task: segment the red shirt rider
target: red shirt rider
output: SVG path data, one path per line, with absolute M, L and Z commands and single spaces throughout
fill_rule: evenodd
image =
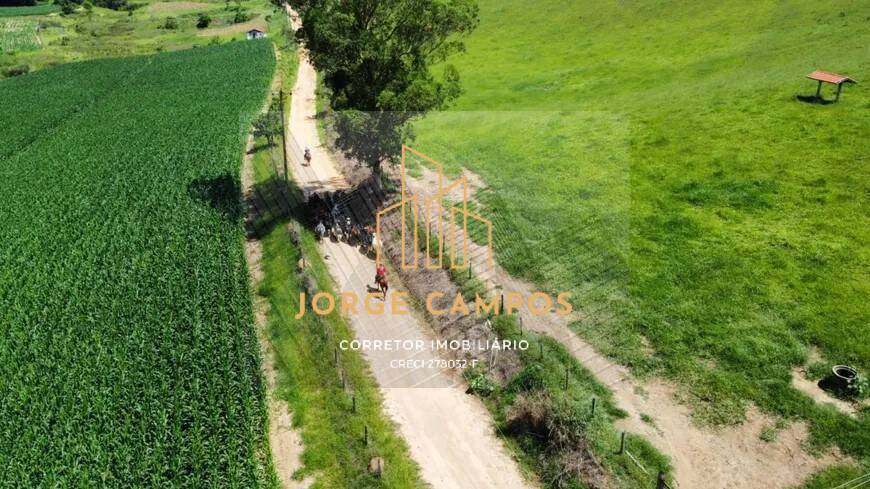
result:
M 385 279 L 386 271 L 385 265 L 383 264 L 378 264 L 376 271 L 375 281 L 376 283 L 380 283 L 382 279 Z

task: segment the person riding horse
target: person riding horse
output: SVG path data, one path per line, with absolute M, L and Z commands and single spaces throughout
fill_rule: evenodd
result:
M 384 264 L 378 264 L 375 277 L 375 282 L 381 291 L 385 300 L 387 293 L 388 289 L 388 285 L 386 277 L 386 268 Z

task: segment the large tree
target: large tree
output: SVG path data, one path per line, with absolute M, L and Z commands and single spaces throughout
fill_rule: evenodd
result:
M 330 92 L 330 106 L 336 113 L 337 144 L 345 152 L 377 170 L 381 164 L 399 151 L 403 137 L 407 136 L 408 121 L 428 111 L 442 109 L 460 93 L 458 72 L 451 65 L 443 64 L 436 74 L 431 66 L 442 62 L 451 54 L 463 50 L 462 36 L 473 30 L 478 22 L 478 9 L 474 0 L 288 0 L 301 16 L 303 27 L 297 33 L 297 37 L 309 50 L 311 60 Z

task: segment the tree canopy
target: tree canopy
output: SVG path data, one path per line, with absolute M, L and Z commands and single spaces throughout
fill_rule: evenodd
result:
M 460 94 L 459 73 L 449 64 L 442 65 L 439 73 L 434 73 L 431 66 L 443 62 L 450 55 L 463 49 L 462 37 L 473 30 L 478 22 L 478 9 L 474 0 L 289 0 L 301 17 L 303 26 L 297 33 L 297 37 L 309 50 L 311 60 L 330 92 L 330 106 L 336 113 L 337 142 L 339 147 L 350 155 L 375 168 L 399 150 L 409 120 L 428 111 L 442 109 Z

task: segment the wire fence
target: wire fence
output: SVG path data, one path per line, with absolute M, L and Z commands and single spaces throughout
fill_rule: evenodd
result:
M 866 486 L 870 486 L 870 472 L 861 476 L 841 484 L 830 489 L 855 489 Z
M 620 436 L 620 443 L 619 454 L 624 455 L 646 475 L 650 477 L 650 479 L 655 485 L 656 489 L 675 489 L 676 485 L 676 481 L 667 482 L 665 473 L 661 470 L 657 470 L 655 474 L 640 461 L 629 449 L 627 441 L 627 432 L 623 431 Z

